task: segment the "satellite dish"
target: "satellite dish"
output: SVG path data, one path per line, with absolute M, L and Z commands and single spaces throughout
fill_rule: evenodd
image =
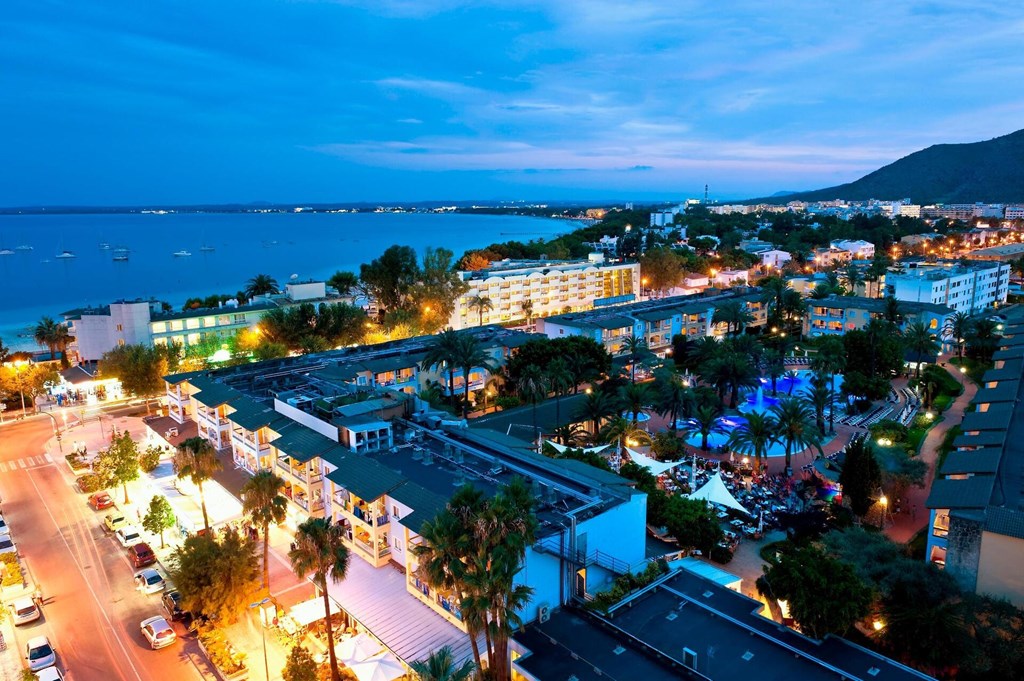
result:
M 300 276 L 297 274 L 292 274 L 290 277 L 291 280 L 294 280 L 298 278 Z

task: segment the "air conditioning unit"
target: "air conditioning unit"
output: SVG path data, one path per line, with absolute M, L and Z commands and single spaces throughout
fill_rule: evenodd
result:
M 550 618 L 550 606 L 546 604 L 541 604 L 538 608 L 538 622 L 541 624 L 546 623 Z

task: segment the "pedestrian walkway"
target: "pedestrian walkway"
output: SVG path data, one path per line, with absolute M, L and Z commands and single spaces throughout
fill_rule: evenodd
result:
M 48 466 L 53 464 L 54 460 L 49 453 L 43 455 L 23 457 L 16 460 L 11 460 L 6 462 L 0 461 L 0 474 L 17 471 L 23 469 L 33 469 Z
M 3 642 L 0 651 L 0 679 L 9 679 L 13 681 L 21 678 L 22 668 L 22 657 L 16 641 L 14 627 L 10 618 L 4 618 L 0 625 L 0 632 Z

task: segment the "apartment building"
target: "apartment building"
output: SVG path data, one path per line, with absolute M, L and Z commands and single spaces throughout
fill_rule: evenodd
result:
M 809 299 L 805 316 L 803 334 L 808 337 L 817 337 L 825 335 L 841 335 L 852 330 L 860 330 L 867 326 L 872 319 L 883 319 L 886 305 L 885 299 L 854 296 L 833 296 L 823 299 Z M 916 322 L 921 322 L 943 342 L 948 343 L 951 339 L 947 338 L 949 323 L 956 311 L 947 306 L 931 303 L 901 302 L 899 308 L 903 319 L 902 326 Z
M 1006 303 L 1009 283 L 1010 265 L 996 262 L 973 263 L 969 265 L 941 262 L 933 264 L 924 262 L 912 262 L 907 264 L 905 272 L 901 274 L 891 272 L 886 275 L 886 292 L 900 301 L 930 303 L 944 305 L 958 312 L 973 314 Z
M 1015 310 L 1005 327 L 1005 334 L 994 357 L 995 367 L 986 373 L 973 401 L 974 411 L 966 414 L 961 424 L 961 434 L 952 442 L 955 450 L 950 453 L 935 477 L 926 503 L 929 513 L 926 559 L 948 570 L 965 589 L 1007 600 L 1019 607 L 1024 607 L 1024 579 L 1020 567 L 1024 562 L 1024 493 L 1021 486 L 1021 473 L 1024 468 L 1024 415 L 1020 403 L 1024 393 L 1024 311 Z
M 873 258 L 875 254 L 875 247 L 872 243 L 861 240 L 834 240 L 830 242 L 830 248 L 848 252 L 851 254 L 852 259 L 859 260 L 869 260 Z
M 602 253 L 593 253 L 586 261 L 504 261 L 493 263 L 491 269 L 459 272 L 459 276 L 469 287 L 468 291 L 457 299 L 449 324 L 451 328 L 458 330 L 481 325 L 501 324 L 556 314 L 623 304 L 636 301 L 641 290 L 639 263 L 607 263 Z M 471 305 L 477 298 L 487 298 L 490 302 L 490 309 L 481 309 Z
M 120 300 L 101 307 L 79 308 L 62 313 L 63 320 L 75 340 L 69 347 L 69 355 L 75 357 L 77 362 L 89 362 L 99 360 L 103 354 L 119 346 L 134 344 L 163 345 L 173 342 L 185 347 L 199 343 L 210 337 L 227 337 L 243 329 L 255 327 L 267 311 L 279 307 L 288 307 L 305 302 L 341 301 L 338 296 L 329 296 L 324 282 L 303 281 L 286 283 L 284 293 L 260 297 L 243 306 L 231 301 L 217 308 L 201 308 L 178 311 L 164 310 L 162 302 L 154 300 Z
M 738 300 L 744 303 L 753 320 L 749 326 L 765 326 L 768 312 L 758 292 L 745 288 L 714 292 L 705 296 L 676 296 L 619 307 L 612 310 L 599 310 L 583 313 L 559 315 L 539 320 L 538 331 L 552 338 L 574 335 L 587 336 L 601 344 L 613 355 L 622 354 L 626 339 L 632 336 L 643 338 L 652 352 L 663 355 L 671 348 L 672 338 L 676 335 L 683 335 L 693 339 L 706 336 L 723 337 L 726 332 L 725 324 L 713 324 L 714 312 L 717 304 L 729 300 Z

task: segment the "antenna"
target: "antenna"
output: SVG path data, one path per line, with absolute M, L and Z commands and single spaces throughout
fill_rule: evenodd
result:
M 705 184 L 704 197 L 704 205 L 708 205 L 708 184 Z

